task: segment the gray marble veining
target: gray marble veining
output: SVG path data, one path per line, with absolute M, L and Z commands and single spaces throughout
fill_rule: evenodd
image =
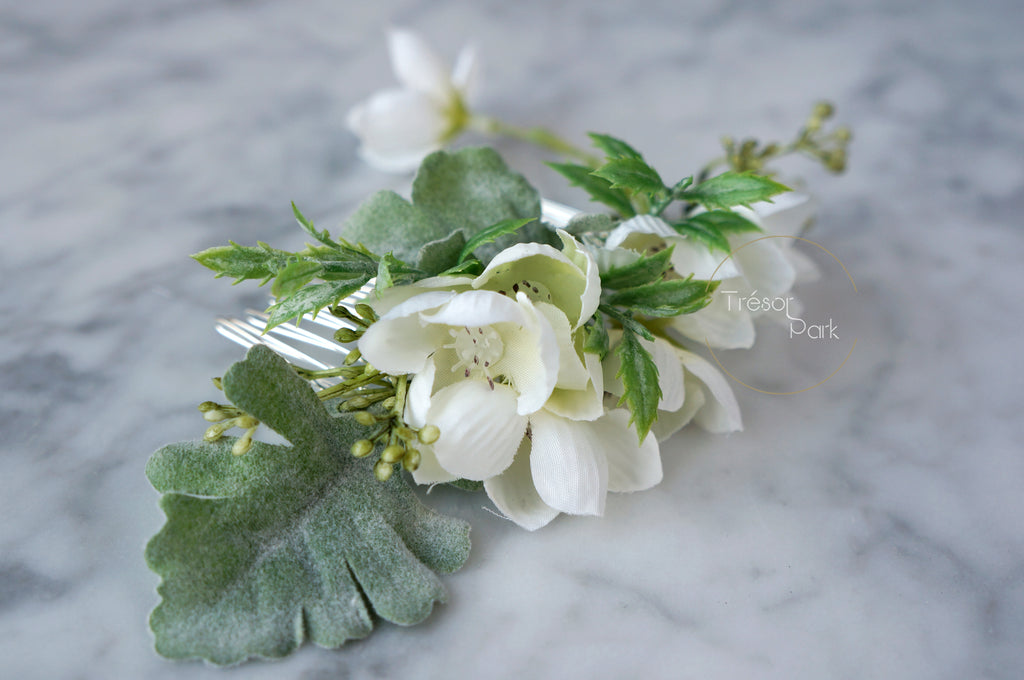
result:
M 1020 270 L 1024 205 L 1024 11 L 1016 1 L 996 2 L 560 2 L 260 2 L 53 0 L 0 6 L 0 270 L 6 284 L 0 333 L 0 669 L 16 678 L 341 677 L 989 678 L 1024 676 L 1024 482 Z M 292 199 L 321 225 L 338 224 L 370 191 L 407 185 L 363 166 L 342 123 L 348 107 L 390 81 L 383 32 L 393 22 L 417 29 L 449 56 L 468 40 L 480 44 L 486 69 L 481 109 L 520 124 L 545 124 L 579 141 L 586 130 L 610 131 L 631 140 L 667 176 L 680 176 L 715 154 L 719 134 L 786 136 L 819 95 L 832 98 L 856 132 L 850 172 L 839 181 L 797 164 L 823 205 L 814 236 L 840 256 L 859 284 L 853 297 L 829 274 L 816 289 L 858 337 L 857 349 L 843 370 L 822 387 L 790 398 L 739 392 L 747 430 L 727 438 L 686 431 L 664 447 L 665 481 L 651 492 L 610 498 L 605 519 L 564 518 L 529 535 L 483 510 L 486 499 L 437 489 L 430 500 L 473 524 L 474 549 L 466 568 L 446 580 L 451 600 L 412 630 L 384 625 L 370 638 L 335 651 L 307 648 L 286 661 L 224 671 L 157 658 L 145 624 L 157 580 L 142 563 L 142 547 L 163 521 L 142 470 L 152 449 L 200 433 L 195 403 L 214 396 L 209 381 L 240 355 L 212 332 L 212 318 L 262 304 L 262 292 L 213 280 L 186 255 L 230 239 L 297 246 L 302 240 L 288 213 Z M 542 153 L 502 140 L 497 148 L 550 198 L 582 205 L 582 196 L 544 168 Z M 800 367 L 768 344 L 741 361 L 762 378 Z

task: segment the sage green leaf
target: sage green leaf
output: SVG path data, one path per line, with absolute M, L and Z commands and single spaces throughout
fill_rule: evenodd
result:
M 662 281 L 615 291 L 605 296 L 604 300 L 607 304 L 626 308 L 631 311 L 652 317 L 668 317 L 695 312 L 710 304 L 710 295 L 716 288 L 719 282 L 712 282 L 689 279 L 674 279 L 667 281 Z
M 486 147 L 470 147 L 453 152 L 439 151 L 428 156 L 423 162 L 413 182 L 412 195 L 413 204 L 429 213 L 450 229 L 461 229 L 468 242 L 481 231 L 502 221 L 541 217 L 540 195 L 521 174 L 511 171 L 497 152 Z M 530 241 L 555 245 L 560 245 L 556 235 L 537 221 L 515 234 L 509 234 L 475 249 L 476 255 L 485 263 L 502 250 L 518 242 Z
M 466 240 L 461 231 L 454 231 L 449 236 L 425 244 L 420 250 L 417 261 L 417 267 L 428 275 L 436 275 L 458 264 L 460 254 L 465 244 Z
M 332 418 L 308 385 L 285 362 L 263 346 L 256 346 L 223 376 L 224 393 L 235 404 L 290 440 L 291 446 L 257 443 L 243 456 L 231 455 L 231 438 L 214 444 L 185 442 L 157 450 L 147 465 L 147 475 L 158 492 L 168 521 L 146 548 L 146 562 L 162 579 L 157 591 L 162 599 L 149 618 L 159 654 L 172 658 L 202 658 L 216 664 L 235 664 L 252 657 L 283 657 L 307 640 L 327 648 L 370 634 L 374 615 L 403 626 L 419 623 L 446 594 L 436 572 L 451 572 L 462 566 L 469 552 L 468 524 L 436 514 L 420 503 L 399 474 L 384 484 L 375 480 L 370 460 L 350 457 L 347 449 L 366 432 L 348 416 Z
M 296 291 L 290 296 L 279 301 L 267 309 L 269 316 L 265 330 L 269 330 L 274 327 L 308 312 L 315 314 L 324 308 L 335 304 L 360 288 L 370 280 L 371 275 L 362 275 L 352 278 L 308 285 Z
M 621 364 L 617 376 L 623 383 L 624 392 L 619 402 L 620 406 L 624 404 L 629 408 L 631 415 L 630 421 L 635 425 L 641 443 L 657 418 L 658 405 L 662 396 L 657 367 L 651 354 L 643 345 L 633 326 L 625 324 L 621 340 L 614 351 Z
M 602 289 L 618 289 L 631 288 L 659 280 L 671 266 L 671 256 L 674 248 L 670 247 L 650 256 L 642 256 L 627 265 L 612 268 L 601 275 Z
M 292 204 L 293 214 L 300 226 L 318 241 L 330 247 L 337 247 L 340 245 L 332 240 L 327 230 L 317 231 L 312 222 L 305 217 L 293 201 Z
M 624 141 L 606 134 L 594 133 L 588 133 L 595 146 L 605 152 L 609 159 L 622 158 L 630 158 L 642 160 L 642 155 L 635 149 Z
M 379 191 L 362 203 L 356 211 L 345 223 L 342 233 L 346 240 L 362 244 L 375 253 L 393 252 L 399 259 L 409 262 L 415 261 L 420 249 L 427 243 L 449 236 L 455 225 L 446 224 L 436 214 L 423 210 L 391 191 Z
M 722 209 L 737 205 L 747 206 L 758 201 L 768 200 L 772 196 L 789 191 L 789 188 L 767 177 L 747 172 L 740 173 L 729 171 L 705 181 L 685 191 L 679 193 L 679 197 L 685 200 L 702 204 L 709 210 Z
M 292 255 L 286 252 L 274 249 L 262 242 L 257 246 L 241 246 L 231 241 L 229 246 L 220 246 L 207 249 L 191 256 L 198 262 L 216 273 L 217 278 L 226 276 L 235 278 L 237 282 L 249 279 L 258 279 L 269 280 L 282 268 L 287 265 Z
M 620 188 L 652 195 L 664 191 L 666 188 L 659 174 L 643 160 L 638 158 L 629 157 L 613 159 L 591 173 L 596 176 L 608 180 L 613 188 Z
M 458 261 L 463 262 L 472 255 L 481 246 L 493 242 L 502 236 L 514 233 L 535 220 L 531 218 L 523 218 L 521 219 L 511 219 L 503 220 L 478 232 L 466 242 L 459 255 Z
M 272 285 L 272 294 L 278 298 L 286 297 L 292 294 L 323 272 L 323 266 L 318 262 L 310 260 L 298 260 L 290 263 L 277 274 Z
M 569 233 L 575 236 L 579 236 L 585 233 L 596 232 L 610 232 L 614 225 L 609 215 L 605 214 L 579 214 L 572 217 L 564 229 Z
M 588 329 L 586 339 L 583 348 L 584 352 L 596 354 L 603 361 L 609 350 L 609 335 L 605 324 L 604 317 L 599 310 L 595 313 L 593 321 L 587 328 Z
M 547 165 L 567 178 L 571 185 L 579 187 L 589 194 L 592 200 L 609 206 L 622 216 L 633 217 L 636 213 L 627 195 L 622 190 L 611 188 L 611 182 L 607 180 L 592 174 L 592 168 L 570 163 L 555 163 L 549 162 Z

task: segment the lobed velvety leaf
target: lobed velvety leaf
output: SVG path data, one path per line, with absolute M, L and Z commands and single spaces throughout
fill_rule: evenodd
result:
M 454 226 L 447 224 L 435 214 L 424 210 L 391 191 L 379 191 L 362 203 L 353 215 L 349 217 L 341 232 L 347 241 L 361 243 L 371 251 L 377 253 L 393 252 L 399 259 L 409 262 L 415 261 L 421 248 L 426 244 L 449 236 Z
M 417 260 L 417 267 L 428 275 L 433 276 L 459 264 L 459 257 L 465 244 L 466 240 L 461 231 L 454 231 L 447 237 L 427 243 L 421 248 Z
M 665 190 L 664 183 L 657 171 L 641 159 L 630 157 L 613 159 L 591 173 L 610 182 L 613 189 L 620 188 L 651 195 L 656 194 Z
M 607 232 L 612 230 L 614 225 L 609 215 L 605 214 L 578 214 L 570 219 L 564 230 L 575 236 L 579 236 L 585 233 L 594 232 Z
M 611 188 L 611 182 L 607 180 L 592 174 L 592 168 L 570 163 L 547 163 L 547 165 L 564 176 L 572 186 L 580 187 L 590 196 L 593 201 L 607 205 L 623 216 L 630 217 L 636 214 L 634 209 L 627 195 L 622 190 Z
M 771 196 L 790 191 L 789 188 L 767 177 L 748 172 L 740 173 L 728 171 L 679 193 L 679 197 L 688 201 L 699 203 L 709 210 L 723 209 L 738 205 L 749 206 L 753 202 L 769 200 Z
M 458 570 L 469 554 L 468 524 L 436 514 L 421 504 L 399 475 L 384 483 L 375 481 L 370 460 L 353 458 L 347 453 L 351 443 L 366 434 L 348 415 L 333 419 L 305 381 L 267 348 L 256 346 L 224 375 L 223 386 L 229 400 L 290 440 L 291 447 L 256 443 L 244 457 L 230 454 L 232 442 L 174 444 L 157 451 L 147 465 L 147 475 L 162 496 L 167 523 L 146 547 L 147 564 L 162 578 L 158 591 L 162 599 L 149 618 L 159 653 L 172 658 L 202 658 L 216 664 L 235 664 L 251 657 L 287 656 L 306 639 L 328 648 L 371 633 L 374 615 L 405 626 L 421 621 L 446 594 L 435 572 Z
M 659 280 L 667 270 L 671 268 L 671 256 L 674 248 L 670 247 L 650 256 L 642 256 L 627 265 L 612 268 L 601 275 L 602 289 L 617 289 L 630 288 Z
M 522 218 L 503 220 L 478 232 L 466 242 L 459 255 L 458 262 L 462 262 L 469 258 L 481 246 L 493 242 L 502 236 L 514 233 L 533 221 L 533 218 Z

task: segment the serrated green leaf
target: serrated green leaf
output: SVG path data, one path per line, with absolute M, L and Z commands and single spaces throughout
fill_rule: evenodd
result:
M 564 176 L 572 186 L 576 186 L 586 191 L 593 201 L 607 205 L 623 216 L 632 218 L 636 213 L 627 195 L 621 190 L 612 188 L 609 181 L 591 174 L 593 170 L 585 166 L 568 163 L 549 163 L 547 165 Z
M 666 188 L 660 176 L 654 169 L 641 159 L 635 158 L 619 158 L 611 160 L 590 174 L 608 180 L 613 188 L 620 188 L 652 195 L 664 191 Z
M 484 270 L 484 266 L 479 260 L 473 259 L 469 259 L 442 272 L 438 275 L 445 276 L 477 276 Z
M 276 326 L 309 312 L 315 314 L 324 308 L 335 304 L 360 288 L 370 280 L 371 275 L 362 275 L 353 278 L 308 285 L 298 290 L 289 297 L 279 301 L 267 309 L 269 316 L 265 330 L 269 330 Z
M 630 326 L 624 326 L 621 341 L 614 350 L 621 364 L 617 376 L 623 383 L 624 393 L 620 400 L 619 405 L 625 404 L 631 412 L 631 421 L 634 423 L 641 443 L 646 436 L 657 417 L 658 405 L 662 396 L 657 367 L 652 356 L 640 341 L 639 337 Z
M 312 246 L 297 254 L 298 257 L 314 261 L 320 265 L 323 271 L 320 277 L 326 280 L 341 280 L 364 274 L 372 276 L 378 267 L 377 258 L 347 245 L 340 244 L 336 247 Z
M 380 259 L 376 276 L 375 289 L 380 292 L 392 286 L 410 283 L 423 277 L 423 273 L 396 258 L 392 253 L 388 253 Z
M 617 289 L 630 288 L 657 281 L 671 266 L 672 246 L 651 256 L 642 256 L 629 264 L 619 267 L 612 268 L 601 275 L 602 289 Z
M 301 227 L 314 238 L 325 245 L 332 247 L 339 247 L 339 244 L 331 239 L 328 230 L 317 231 L 312 222 L 305 217 L 293 201 L 291 204 L 295 218 Z
M 608 158 L 612 159 L 617 158 L 631 158 L 642 160 L 642 155 L 630 145 L 619 139 L 606 134 L 596 133 L 588 133 L 595 146 L 605 152 Z
M 248 279 L 258 279 L 265 280 L 274 276 L 279 270 L 287 265 L 291 257 L 290 253 L 271 248 L 264 243 L 257 246 L 241 246 L 231 241 L 229 246 L 220 246 L 207 249 L 191 256 L 196 261 L 215 272 L 218 277 L 230 277 L 240 281 Z
M 688 279 L 674 279 L 624 289 L 612 292 L 603 298 L 606 304 L 623 307 L 631 311 L 652 317 L 668 317 L 695 312 L 704 307 L 710 302 L 710 295 L 719 283 Z
M 695 222 L 705 225 L 712 225 L 723 234 L 734 234 L 764 231 L 758 225 L 738 213 L 731 210 L 714 210 L 695 215 L 689 218 L 687 222 Z
M 772 196 L 789 191 L 789 188 L 767 177 L 748 172 L 740 173 L 729 171 L 705 181 L 679 194 L 681 199 L 702 204 L 709 210 L 722 209 L 737 205 L 749 206 L 753 202 L 768 200 Z
M 502 236 L 514 233 L 529 223 L 534 222 L 534 218 L 520 218 L 503 220 L 478 232 L 466 242 L 459 255 L 458 262 L 462 262 L 474 254 L 476 249 L 483 245 L 493 242 Z
M 436 572 L 451 572 L 462 566 L 469 552 L 468 524 L 433 512 L 420 503 L 399 474 L 384 484 L 374 480 L 371 461 L 348 456 L 347 449 L 366 432 L 348 416 L 332 419 L 306 382 L 266 347 L 256 346 L 224 375 L 223 386 L 228 399 L 291 441 L 291 446 L 256 443 L 244 457 L 231 455 L 232 439 L 213 444 L 186 442 L 167 446 L 155 453 L 147 465 L 147 475 L 158 491 L 168 522 L 146 547 L 146 563 L 162 578 L 158 591 L 162 599 L 149 618 L 159 654 L 172 658 L 202 658 L 216 664 L 235 664 L 252 657 L 277 658 L 291 653 L 306 639 L 327 648 L 370 634 L 374 615 L 403 626 L 420 622 L 446 594 Z
M 731 249 L 728 240 L 713 223 L 708 223 L 698 220 L 686 220 L 672 225 L 679 233 L 704 245 L 708 250 L 729 253 Z
M 603 361 L 609 350 L 609 335 L 605 324 L 604 317 L 600 312 L 595 312 L 593 323 L 589 325 L 585 342 L 583 348 L 584 352 L 595 354 Z
M 612 230 L 614 225 L 609 215 L 605 214 L 578 214 L 571 218 L 568 223 L 564 228 L 567 232 L 575 236 L 579 236 L 585 233 L 600 232 L 607 232 Z
M 272 285 L 272 294 L 277 298 L 283 298 L 289 296 L 310 282 L 323 271 L 323 267 L 320 263 L 310 260 L 298 260 L 290 263 L 277 273 Z
M 430 276 L 436 275 L 458 264 L 459 256 L 466 241 L 461 231 L 454 231 L 449 236 L 425 244 L 420 250 L 417 261 L 417 267 Z

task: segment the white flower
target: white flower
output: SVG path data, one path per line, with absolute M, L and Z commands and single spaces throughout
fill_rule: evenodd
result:
M 751 347 L 755 337 L 752 313 L 740 304 L 740 300 L 754 295 L 771 297 L 786 296 L 800 275 L 813 273 L 813 264 L 792 247 L 792 239 L 757 239 L 773 235 L 797 235 L 813 214 L 813 205 L 807 196 L 790 193 L 774 198 L 775 203 L 756 203 L 753 210 L 740 207 L 732 209 L 763 229 L 764 233 L 729 234 L 727 238 L 734 254 L 726 260 L 723 253 L 713 252 L 702 244 L 682 235 L 660 218 L 650 215 L 639 215 L 624 222 L 613 230 L 606 241 L 607 249 L 625 248 L 633 251 L 650 252 L 673 246 L 672 263 L 673 271 L 680 276 L 694 275 L 695 279 L 721 281 L 708 306 L 697 312 L 674 317 L 669 321 L 670 328 L 684 336 L 715 347 L 730 349 Z
M 364 357 L 378 369 L 391 374 L 414 374 L 407 397 L 405 419 L 413 427 L 435 424 L 442 434 L 434 444 L 421 446 L 421 466 L 412 474 L 418 483 L 434 483 L 463 479 L 482 480 L 494 504 L 517 524 L 531 530 L 544 526 L 559 513 L 602 515 L 607 492 L 645 489 L 661 480 L 658 445 L 652 436 L 640 445 L 624 411 L 605 412 L 603 374 L 597 357 L 581 352 L 580 326 L 594 314 L 601 293 L 596 264 L 571 237 L 561 231 L 563 251 L 535 243 L 518 244 L 498 254 L 477 279 L 455 279 L 455 291 L 440 290 L 441 278 L 402 288 L 420 291 L 407 298 L 408 290 L 393 291 L 384 306 L 391 307 L 365 332 L 358 345 Z
M 656 335 L 653 342 L 641 339 L 641 343 L 650 353 L 657 367 L 662 394 L 658 409 L 658 417 L 651 429 L 658 441 L 664 441 L 691 421 L 707 431 L 714 433 L 727 433 L 743 430 L 739 405 L 731 388 L 722 373 L 702 357 L 679 347 Z M 604 362 L 604 382 L 606 390 L 616 402 L 625 390 L 616 375 L 621 365 L 614 352 L 610 352 Z M 614 344 L 621 335 L 621 331 L 611 331 L 610 336 Z
M 450 74 L 445 63 L 418 35 L 406 30 L 391 30 L 387 38 L 394 74 L 402 87 L 380 91 L 348 112 L 348 128 L 361 139 L 360 155 L 369 163 L 382 170 L 400 172 L 415 169 L 426 155 L 439 149 L 461 132 L 469 120 L 468 103 L 474 93 L 479 69 L 474 47 L 465 47 L 460 53 Z

